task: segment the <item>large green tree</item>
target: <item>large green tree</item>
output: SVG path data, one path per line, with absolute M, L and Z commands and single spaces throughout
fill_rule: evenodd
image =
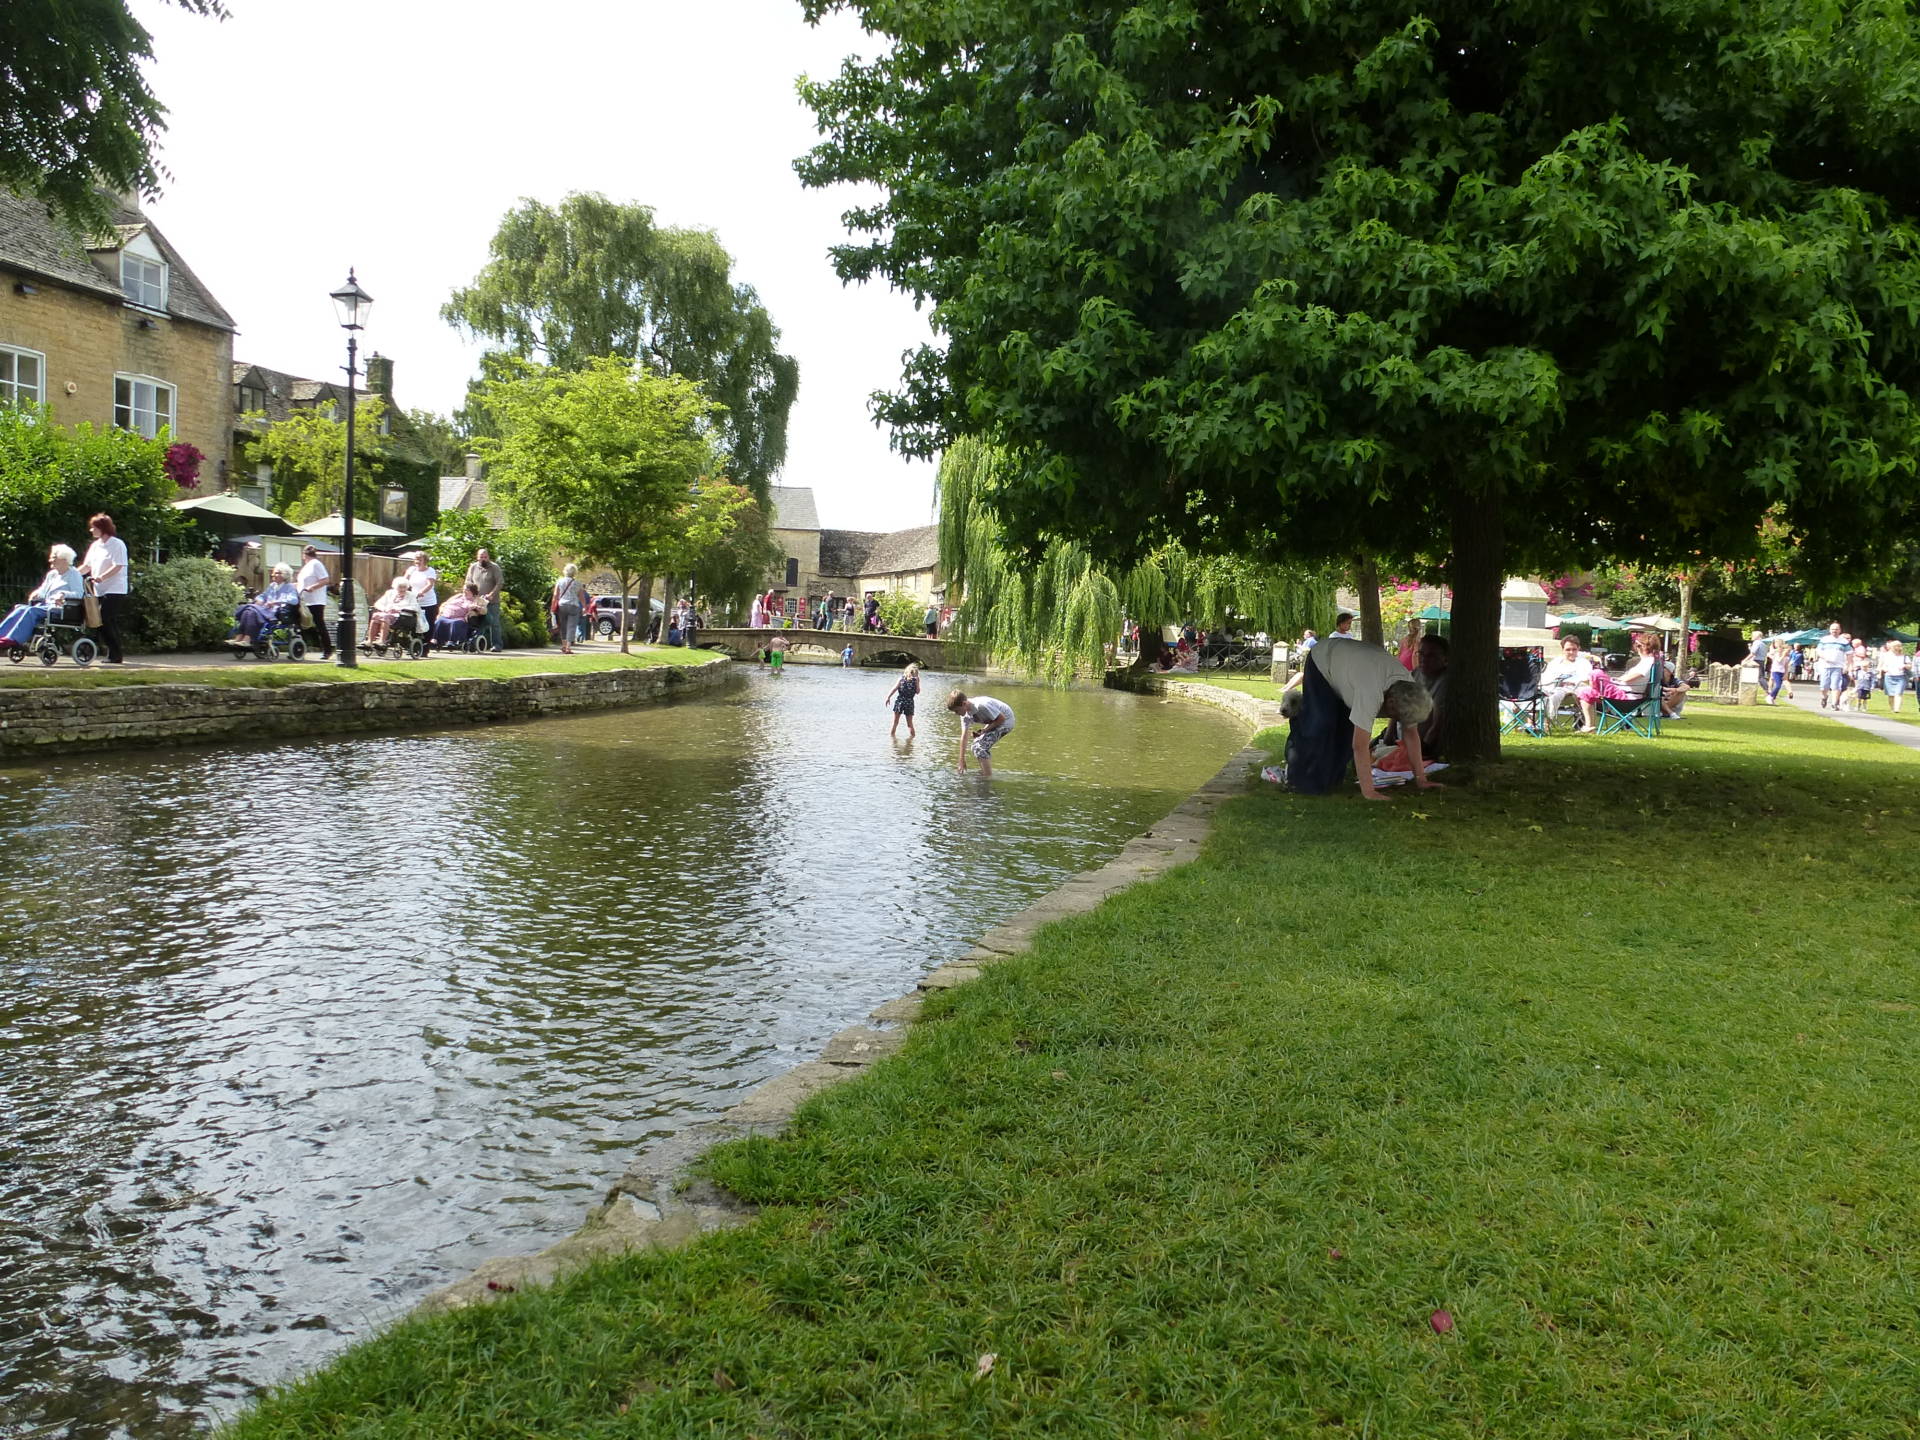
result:
M 889 43 L 804 92 L 827 138 L 800 166 L 809 184 L 872 183 L 880 195 L 847 215 L 859 241 L 835 252 L 844 278 L 884 278 L 929 302 L 940 344 L 918 354 L 882 412 L 911 450 L 980 432 L 1013 460 L 991 495 L 1010 540 L 1033 553 L 1056 537 L 1122 563 L 1175 539 L 1199 552 L 1376 560 L 1385 569 L 1445 567 L 1454 589 L 1455 731 L 1462 754 L 1494 754 L 1498 593 L 1503 572 L 1584 562 L 1745 556 L 1769 506 L 1801 536 L 1800 573 L 1830 591 L 1883 565 L 1916 512 L 1920 300 L 1911 155 L 1920 120 L 1920 33 L 1904 0 L 1647 0 L 1570 9 L 1556 0 L 1347 0 L 1262 5 L 1245 0 L 801 0 L 810 18 L 848 10 Z
M 441 312 L 445 319 L 472 334 L 494 342 L 507 354 L 563 370 L 580 369 L 596 357 L 617 356 L 694 380 L 725 410 L 716 420 L 736 478 L 762 500 L 785 458 L 788 414 L 798 391 L 798 364 L 779 350 L 780 333 L 752 288 L 732 280 L 730 258 L 711 231 L 658 226 L 650 207 L 615 202 L 597 194 L 575 193 L 554 207 L 528 199 L 506 215 L 491 242 L 489 260 L 472 284 L 456 291 Z M 469 402 L 468 417 L 491 429 Z
M 10 0 L 0 8 L 0 187 L 41 199 L 85 234 L 104 226 L 111 214 L 99 186 L 130 193 L 157 191 L 162 176 L 151 155 L 164 125 L 164 110 L 141 67 L 152 59 L 151 37 L 123 0 Z M 219 0 L 169 0 L 194 13 L 223 19 L 226 11 Z
M 718 409 L 695 382 L 680 375 L 660 375 L 619 356 L 602 356 L 573 371 L 542 367 L 489 387 L 484 399 L 499 425 L 500 435 L 479 442 L 490 463 L 490 490 L 517 520 L 544 526 L 564 552 L 615 571 L 624 595 L 639 576 L 687 573 L 698 556 L 726 536 L 751 498 L 744 488 L 719 478 L 725 461 L 712 425 Z
M 296 524 L 303 524 L 340 510 L 347 445 L 345 420 L 330 407 L 305 407 L 280 420 L 269 422 L 254 413 L 243 418 L 255 423 L 243 450 L 249 465 L 267 464 L 272 472 L 269 507 Z M 379 421 L 388 407 L 378 397 L 362 397 L 355 409 L 355 517 L 370 520 L 378 516 L 378 488 L 383 479 L 382 444 Z

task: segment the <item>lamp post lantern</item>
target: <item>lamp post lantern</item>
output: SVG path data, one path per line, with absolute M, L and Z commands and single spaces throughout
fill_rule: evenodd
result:
M 345 474 L 342 514 L 342 567 L 341 602 L 336 641 L 339 666 L 357 668 L 356 632 L 353 591 L 354 441 L 357 365 L 357 332 L 366 326 L 373 299 L 359 284 L 351 267 L 346 282 L 331 294 L 342 327 L 348 332 L 346 373 L 347 385 Z

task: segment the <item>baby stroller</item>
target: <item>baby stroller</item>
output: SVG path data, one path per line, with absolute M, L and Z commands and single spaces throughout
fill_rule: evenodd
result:
M 361 654 L 392 659 L 420 659 L 427 653 L 426 638 L 421 632 L 421 614 L 416 610 L 409 609 L 388 617 L 376 612 L 359 647 Z
M 251 655 L 262 660 L 302 661 L 308 650 L 300 625 L 301 613 L 298 604 L 284 603 L 275 607 L 272 617 L 252 639 L 237 634 L 225 642 L 236 661 Z
M 39 629 L 25 646 L 6 646 L 8 658 L 14 664 L 22 663 L 29 653 L 37 654 L 43 665 L 54 666 L 63 654 L 69 656 L 77 666 L 88 666 L 99 656 L 99 646 L 87 632 L 82 602 L 76 600 L 68 603 L 60 610 L 50 610 Z

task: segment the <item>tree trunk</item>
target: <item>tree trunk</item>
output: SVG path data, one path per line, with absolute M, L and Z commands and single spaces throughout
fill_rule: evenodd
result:
M 1680 628 L 1677 657 L 1673 663 L 1675 673 L 1682 684 L 1690 666 L 1691 654 L 1690 650 L 1693 582 L 1691 572 L 1682 572 L 1679 583 L 1679 616 Z
M 1504 581 L 1503 501 L 1497 491 L 1479 492 L 1460 484 L 1454 491 L 1451 520 L 1452 559 L 1449 573 L 1453 588 L 1451 645 L 1447 687 L 1446 758 L 1450 761 L 1496 760 L 1500 757 L 1498 691 L 1500 594 Z
M 1371 557 L 1356 557 L 1353 566 L 1353 580 L 1358 598 L 1358 617 L 1361 640 L 1376 647 L 1384 647 L 1385 641 L 1381 612 L 1378 567 Z
M 1137 671 L 1159 671 L 1161 657 L 1166 648 L 1163 636 L 1163 627 L 1159 624 L 1150 625 L 1141 621 L 1138 628 L 1138 652 L 1132 668 Z

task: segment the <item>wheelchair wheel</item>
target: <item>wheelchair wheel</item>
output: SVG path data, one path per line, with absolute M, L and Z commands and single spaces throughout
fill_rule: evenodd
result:
M 405 641 L 404 654 L 409 660 L 419 660 L 425 656 L 425 645 L 419 636 L 412 636 Z
M 74 640 L 70 652 L 73 662 L 78 666 L 84 667 L 90 665 L 98 657 L 99 648 L 96 642 L 88 637 L 82 636 Z
M 24 647 L 14 645 L 7 647 L 9 661 L 14 664 L 22 663 L 26 657 L 27 651 Z
M 307 652 L 306 644 L 303 638 L 295 635 L 287 644 L 286 650 L 288 659 L 292 661 L 303 661 Z
M 60 656 L 60 651 L 56 642 L 49 638 L 43 641 L 38 648 L 38 654 L 42 664 L 50 667 L 56 664 Z

